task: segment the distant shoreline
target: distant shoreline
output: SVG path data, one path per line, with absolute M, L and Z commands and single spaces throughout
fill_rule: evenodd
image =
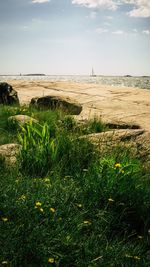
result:
M 150 78 L 150 75 L 96 75 L 92 76 L 87 74 L 81 75 L 83 74 L 42 74 L 38 73 L 40 74 L 37 73 L 33 74 L 35 73 L 31 74 L 33 73 L 29 74 L 31 73 L 27 74 L 0 74 L 0 78 L 2 76 L 6 76 L 6 77 L 10 76 L 15 77 L 15 76 L 19 77 L 22 76 L 20 77 L 33 76 L 62 76 L 60 77 L 65 76 L 77 76 L 81 77 L 83 76 L 95 78 L 100 77 L 120 77 L 124 78 L 122 77 L 128 78 L 132 77 L 137 78 L 135 77 L 140 78 Z

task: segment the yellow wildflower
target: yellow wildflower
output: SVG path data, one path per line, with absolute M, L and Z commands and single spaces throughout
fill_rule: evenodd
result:
M 91 221 L 85 220 L 83 223 L 86 225 L 91 225 L 92 224 Z
M 136 260 L 140 260 L 141 258 L 138 256 L 134 256 L 132 257 Z
M 8 220 L 8 218 L 7 217 L 3 217 L 1 218 L 3 222 L 7 222 Z
M 39 211 L 43 213 L 44 212 L 43 208 L 38 209 L 41 210 Z
M 124 173 L 126 171 L 122 170 L 121 169 L 121 173 Z
M 4 260 L 3 262 L 2 260 L 2 265 L 8 264 L 10 263 L 6 260 Z
M 110 202 L 114 202 L 114 201 L 111 197 L 107 200 Z
M 35 205 L 37 208 L 42 206 L 42 203 L 38 201 L 35 203 Z
M 54 263 L 55 261 L 55 259 L 51 257 L 48 259 L 48 263 Z
M 129 258 L 133 258 L 134 257 L 128 254 L 126 254 L 125 257 Z
M 143 236 L 139 235 L 137 236 L 139 239 L 143 239 Z
M 117 168 L 121 168 L 121 164 L 120 163 L 116 163 L 114 167 Z
M 82 204 L 77 204 L 76 203 L 77 207 L 82 208 Z
M 53 208 L 48 209 L 53 213 L 55 213 L 56 210 Z
M 26 201 L 24 200 L 26 200 L 26 196 L 25 195 L 21 195 L 19 199 L 18 200 Z

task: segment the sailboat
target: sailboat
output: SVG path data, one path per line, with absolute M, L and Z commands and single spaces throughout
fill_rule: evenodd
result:
M 95 75 L 94 70 L 92 67 L 91 77 L 96 77 L 96 73 Z

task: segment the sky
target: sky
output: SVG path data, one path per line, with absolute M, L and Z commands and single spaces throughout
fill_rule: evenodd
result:
M 93 66 L 96 75 L 150 75 L 150 0 L 0 0 L 0 74 L 13 74 L 42 73 L 50 75 L 89 75 Z

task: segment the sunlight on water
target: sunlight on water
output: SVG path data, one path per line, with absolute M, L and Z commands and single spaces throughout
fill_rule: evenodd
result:
M 51 76 L 53 75 L 33 76 L 26 76 L 20 75 L 22 76 L 0 76 L 0 82 L 12 80 L 23 80 L 27 81 L 38 80 L 60 81 L 72 81 L 84 83 L 90 83 L 106 85 L 126 87 L 138 87 L 144 89 L 150 89 L 150 77 L 141 77 L 133 77 L 113 76 L 98 76 L 94 77 L 88 76 L 80 76 L 76 75 L 62 76 L 57 75 Z

